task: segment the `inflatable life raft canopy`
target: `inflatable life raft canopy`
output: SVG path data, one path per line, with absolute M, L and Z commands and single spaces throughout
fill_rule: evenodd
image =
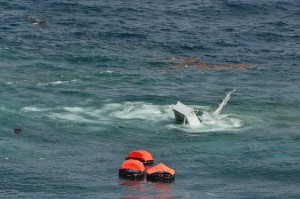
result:
M 119 176 L 124 178 L 131 179 L 143 179 L 145 175 L 145 168 L 143 164 L 143 163 L 138 160 L 134 160 L 130 159 L 131 160 L 125 160 L 121 165 L 119 169 Z
M 138 160 L 144 164 L 145 165 L 152 165 L 154 161 L 153 157 L 152 156 L 148 151 L 144 150 L 137 150 L 129 152 L 126 158 L 124 159 L 128 160 L 131 159 Z
M 146 173 L 147 173 L 147 180 L 154 182 L 160 181 L 163 182 L 171 182 L 175 180 L 175 171 L 172 169 L 161 163 L 159 163 L 159 164 L 155 166 L 148 169 Z

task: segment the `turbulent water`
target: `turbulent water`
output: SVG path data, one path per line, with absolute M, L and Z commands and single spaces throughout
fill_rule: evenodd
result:
M 245 198 L 300 198 L 300 36 L 300 3 L 296 0 L 246 0 L 225 0 L 149 1 L 51 0 L 40 1 L 18 0 L 6 1 L 0 0 L 0 7 L 0 152 L 0 198 Z M 129 181 L 118 178 L 118 169 L 128 152 L 137 149 L 147 149 L 154 158 L 155 164 L 161 162 L 176 171 L 175 181 L 171 183 L 153 183 L 145 181 Z M 176 123 L 172 110 L 177 100 L 202 112 L 203 123 L 198 128 Z M 228 103 L 219 114 L 213 114 L 225 94 L 236 88 Z M 225 67 L 198 67 L 197 63 L 186 61 L 191 58 L 203 63 Z M 230 67 L 236 64 L 243 64 L 251 67 Z M 37 24 L 43 19 L 47 24 Z

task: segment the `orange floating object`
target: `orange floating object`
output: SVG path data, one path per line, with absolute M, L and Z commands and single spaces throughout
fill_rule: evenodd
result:
M 151 181 L 155 181 L 170 182 L 174 181 L 175 177 L 175 171 L 172 169 L 161 163 L 160 163 L 155 166 L 150 168 L 146 171 L 147 175 L 147 180 Z
M 145 168 L 143 164 L 143 163 L 138 160 L 125 160 L 121 165 L 119 169 L 119 176 L 124 178 L 133 179 L 140 179 L 144 178 L 145 174 Z
M 126 160 L 133 159 L 138 160 L 144 164 L 145 165 L 149 165 L 153 164 L 154 160 L 152 156 L 148 151 L 144 150 L 135 150 L 137 151 L 133 151 L 129 152 L 126 158 Z

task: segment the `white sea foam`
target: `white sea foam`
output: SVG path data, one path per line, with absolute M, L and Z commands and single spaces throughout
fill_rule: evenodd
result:
M 97 122 L 99 121 L 95 120 L 88 119 L 83 116 L 78 115 L 74 114 L 66 113 L 52 113 L 48 116 L 53 119 L 57 119 L 62 120 L 75 122 L 82 123 L 99 123 Z
M 171 107 L 169 106 L 164 106 L 154 105 L 149 103 L 139 102 L 125 102 L 127 103 L 119 104 L 115 104 L 111 107 L 117 108 L 110 113 L 110 116 L 123 119 L 133 119 L 154 120 L 160 120 L 169 116 L 165 114 L 172 112 L 171 111 Z
M 32 106 L 31 106 L 29 107 L 24 107 L 20 110 L 24 112 L 43 112 L 49 110 L 45 108 L 40 108 Z
M 212 193 L 206 192 L 206 193 L 208 195 L 215 196 L 217 195 Z
M 76 82 L 76 79 L 69 81 L 54 81 L 49 83 L 49 84 L 54 85 L 65 84 L 69 83 Z
M 101 124 L 104 122 L 108 124 L 114 124 L 123 120 L 129 121 L 132 120 L 135 124 L 139 120 L 145 121 L 149 123 L 149 125 L 161 122 L 162 128 L 164 127 L 190 133 L 201 133 L 225 131 L 231 131 L 236 130 L 242 127 L 244 123 L 240 116 L 231 114 L 214 114 L 210 107 L 204 106 L 192 106 L 196 109 L 202 112 L 201 118 L 202 122 L 200 126 L 196 126 L 184 125 L 176 123 L 172 109 L 173 105 L 159 105 L 143 102 L 125 102 L 121 103 L 108 103 L 100 107 L 59 107 L 46 109 L 32 106 L 20 109 L 25 112 L 34 112 L 45 115 L 45 116 L 55 120 L 91 124 Z
M 87 109 L 80 107 L 63 107 L 63 109 L 69 112 L 78 113 L 86 112 L 84 111 Z
M 62 81 L 58 80 L 60 81 L 56 81 L 45 83 L 40 83 L 42 82 L 36 84 L 39 86 L 42 86 L 55 85 L 53 86 L 57 85 L 66 84 L 73 83 L 77 81 L 78 80 L 74 79 L 72 80 Z
M 112 74 L 114 72 L 111 70 L 104 70 L 102 71 L 97 71 L 98 73 L 103 74 Z

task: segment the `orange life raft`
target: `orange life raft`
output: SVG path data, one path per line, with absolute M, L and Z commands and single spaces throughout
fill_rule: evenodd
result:
M 145 175 L 145 168 L 142 162 L 141 162 L 137 160 L 125 160 L 121 165 L 119 169 L 119 176 L 124 178 L 133 179 L 143 179 Z
M 154 161 L 154 160 L 152 156 L 148 151 L 142 150 L 135 150 L 137 151 L 133 151 L 129 152 L 126 158 L 126 160 L 133 159 L 138 160 L 144 164 L 145 165 L 152 165 Z
M 175 180 L 175 171 L 172 169 L 168 167 L 161 163 L 159 163 L 159 164 L 155 166 L 150 168 L 146 171 L 147 175 L 147 180 L 155 182 L 158 181 L 167 182 L 171 182 Z

